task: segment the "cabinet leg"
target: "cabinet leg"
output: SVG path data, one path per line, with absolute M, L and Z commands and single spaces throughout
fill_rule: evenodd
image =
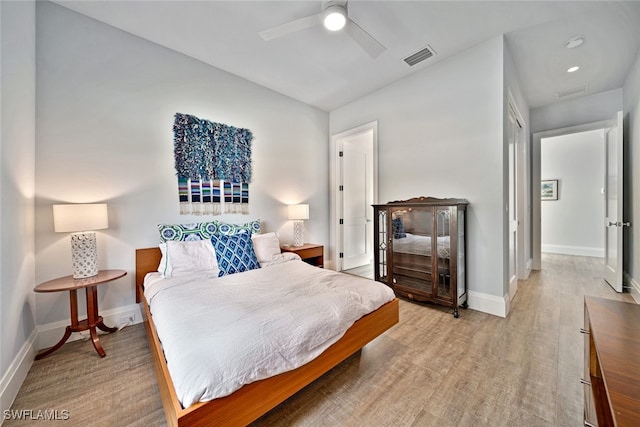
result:
M 459 312 L 457 307 L 455 308 L 454 309 L 453 315 L 455 318 L 459 318 Z

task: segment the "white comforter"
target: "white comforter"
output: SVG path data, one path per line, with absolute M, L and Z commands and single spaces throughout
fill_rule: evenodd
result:
M 155 273 L 149 274 L 145 281 L 145 292 L 178 397 L 183 407 L 228 395 L 246 384 L 294 369 L 312 360 L 337 341 L 356 320 L 394 298 L 393 292 L 386 286 L 374 281 L 318 268 L 297 260 L 228 276 L 203 278 L 192 275 L 162 279 Z

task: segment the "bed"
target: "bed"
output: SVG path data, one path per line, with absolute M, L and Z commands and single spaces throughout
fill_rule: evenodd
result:
M 144 289 L 145 277 L 152 277 L 147 273 L 156 273 L 162 257 L 160 249 L 155 247 L 136 250 L 136 301 L 141 304 L 144 317 L 144 321 L 159 388 L 168 425 L 173 426 L 236 425 L 247 425 L 261 416 L 359 350 L 369 342 L 397 323 L 399 318 L 398 301 L 394 298 L 356 320 L 345 332 L 316 357 L 294 369 L 246 384 L 226 395 L 203 402 L 199 401 L 183 406 L 184 394 L 176 388 L 159 338 L 158 327 L 155 323 L 151 308 Z M 312 268 L 321 271 L 324 276 L 330 272 L 310 266 L 302 267 L 298 265 L 298 269 Z M 254 278 L 261 273 L 247 272 L 254 274 Z M 292 262 L 304 264 L 301 260 Z

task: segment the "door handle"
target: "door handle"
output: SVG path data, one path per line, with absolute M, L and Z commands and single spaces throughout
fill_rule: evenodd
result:
M 620 227 L 625 226 L 630 227 L 631 225 L 631 223 L 629 222 L 613 222 L 609 221 L 608 224 L 608 226 L 615 226 Z

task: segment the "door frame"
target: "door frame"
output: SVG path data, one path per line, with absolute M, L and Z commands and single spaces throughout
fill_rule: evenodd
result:
M 624 267 L 623 263 L 624 257 L 624 225 L 629 224 L 624 221 L 625 216 L 624 207 L 624 150 L 623 127 L 623 111 L 618 111 L 612 121 L 612 126 L 604 130 L 605 183 L 605 211 L 604 215 L 605 227 L 605 251 L 604 280 L 617 292 L 624 292 Z M 610 206 L 610 183 L 609 174 L 610 166 L 609 135 L 613 128 L 617 129 L 615 142 L 616 158 L 612 160 L 616 163 L 616 197 L 615 201 L 616 207 L 616 217 L 611 219 L 609 210 Z M 616 225 L 615 233 L 616 249 L 616 266 L 615 270 L 611 269 L 609 264 L 610 256 L 610 247 L 609 234 L 610 228 L 614 225 L 611 221 L 613 219 Z
M 534 133 L 532 139 L 532 177 L 531 188 L 532 210 L 532 270 L 541 270 L 541 201 L 540 197 L 541 165 L 541 140 L 547 138 L 607 128 L 612 124 L 612 120 L 605 120 L 601 121 L 593 122 L 573 126 L 538 132 Z
M 339 255 L 343 250 L 343 232 L 342 228 L 338 222 L 342 211 L 342 194 L 339 190 L 342 177 L 339 152 L 338 148 L 340 140 L 351 136 L 369 131 L 372 131 L 372 150 L 373 156 L 372 160 L 373 176 L 373 204 L 378 203 L 378 121 L 375 120 L 335 134 L 331 135 L 330 150 L 330 193 L 330 246 L 329 251 L 331 260 L 325 265 L 334 270 L 342 271 L 342 261 Z
M 523 261 L 525 257 L 525 235 L 524 230 L 525 218 L 524 213 L 525 187 L 524 183 L 526 179 L 525 168 L 526 163 L 522 157 L 524 152 L 526 124 L 509 90 L 508 117 L 513 128 L 509 134 L 514 141 L 508 140 L 508 198 L 507 202 L 508 210 L 508 217 L 507 260 L 507 267 L 508 285 L 510 300 L 514 299 L 518 286 L 518 280 L 525 279 L 529 275 Z M 511 248 L 511 233 L 515 233 L 513 245 L 513 262 L 515 271 L 511 272 L 512 259 Z

